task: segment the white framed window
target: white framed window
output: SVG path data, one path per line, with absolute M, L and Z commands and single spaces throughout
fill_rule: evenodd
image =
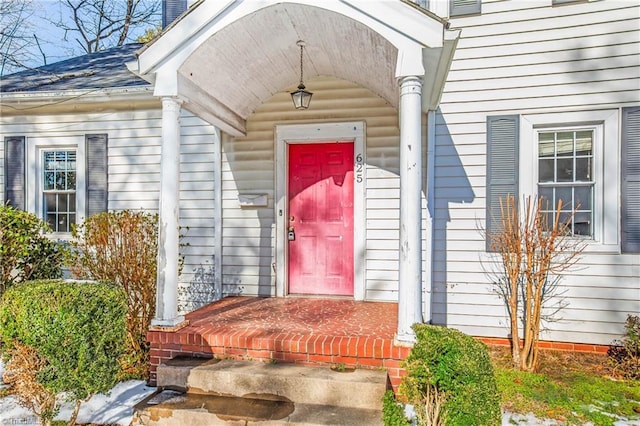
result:
M 428 9 L 429 7 L 429 0 L 413 0 L 413 2 L 425 9 Z
M 452 17 L 468 15 L 481 14 L 481 0 L 449 0 L 449 16 Z
M 70 233 L 72 226 L 76 224 L 76 196 L 77 154 L 75 149 L 61 149 L 57 150 L 42 150 L 42 195 L 43 217 L 49 224 L 55 233 Z
M 618 110 L 602 111 L 570 112 L 547 114 L 523 115 L 520 121 L 521 148 L 519 158 L 519 191 L 521 195 L 542 196 L 548 203 L 545 208 L 549 215 L 554 215 L 559 198 L 563 201 L 560 217 L 570 221 L 571 232 L 577 237 L 585 239 L 588 243 L 587 251 L 618 251 L 620 239 L 619 219 L 619 179 L 620 173 L 619 114 Z M 571 219 L 571 213 L 575 208 L 575 215 Z
M 27 137 L 27 162 L 26 175 L 27 185 L 26 210 L 35 214 L 43 220 L 49 223 L 54 233 L 65 239 L 70 233 L 73 225 L 84 221 L 86 208 L 86 177 L 85 140 L 84 136 L 75 136 L 59 137 Z
M 548 223 L 552 223 L 560 206 L 560 221 L 567 224 L 571 235 L 592 238 L 594 234 L 594 193 L 596 193 L 596 185 L 602 181 L 601 175 L 596 180 L 594 162 L 594 140 L 599 128 L 566 128 L 538 130 L 536 139 L 538 150 L 537 160 L 538 166 L 537 192 L 543 201 L 542 210 L 547 216 Z M 597 193 L 602 192 L 599 187 Z

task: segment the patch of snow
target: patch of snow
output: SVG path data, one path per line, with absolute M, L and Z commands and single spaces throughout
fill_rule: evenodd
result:
M 502 422 L 502 426 L 516 426 L 520 425 L 525 426 L 557 426 L 562 425 L 565 423 L 551 419 L 542 419 L 537 417 L 531 413 L 527 414 L 522 414 L 507 412 L 503 412 Z M 615 426 L 640 426 L 640 420 L 633 420 L 617 417 L 618 419 L 612 424 Z M 583 426 L 594 426 L 590 421 Z
M 119 383 L 107 394 L 97 394 L 81 404 L 76 422 L 80 424 L 115 424 L 123 426 L 127 426 L 132 422 L 134 411 L 134 406 L 151 394 L 156 391 L 156 387 L 148 387 L 144 381 L 136 380 L 132 380 Z M 73 403 L 67 403 L 62 406 L 60 411 L 54 420 L 69 420 L 72 413 Z
M 562 424 L 557 421 L 550 419 L 542 419 L 538 418 L 531 413 L 525 414 L 514 413 L 505 411 L 502 417 L 502 426 L 526 425 L 529 426 L 554 426 Z
M 132 422 L 135 405 L 155 392 L 158 388 L 146 386 L 145 381 L 131 380 L 119 383 L 107 394 L 98 394 L 82 403 L 78 414 L 77 423 L 83 424 L 103 424 L 127 426 Z M 17 399 L 13 396 L 8 396 L 0 399 L 0 425 L 38 425 L 38 418 L 31 411 L 19 405 Z M 55 420 L 68 421 L 72 413 L 73 404 L 69 402 L 62 404 L 60 411 Z M 0 359 L 0 379 L 5 366 Z

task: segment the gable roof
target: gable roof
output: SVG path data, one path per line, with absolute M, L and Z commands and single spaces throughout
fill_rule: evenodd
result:
M 132 43 L 89 54 L 76 57 L 34 69 L 14 73 L 0 78 L 0 92 L 4 93 L 17 92 L 33 92 L 71 90 L 102 89 L 121 87 L 142 86 L 150 86 L 149 83 L 128 70 L 126 63 L 136 59 L 135 52 L 144 45 L 139 43 Z
M 355 83 L 370 90 L 396 108 L 399 104 L 398 77 L 422 76 L 423 109 L 434 109 L 438 102 L 460 32 L 449 30 L 447 22 L 406 0 L 380 1 L 346 0 L 326 0 L 319 2 L 311 0 L 240 0 L 217 2 L 204 0 L 195 3 L 156 39 L 141 50 L 132 69 L 148 80 L 155 82 L 154 96 L 180 97 L 183 108 L 203 118 L 229 134 L 237 136 L 245 134 L 247 117 L 261 104 L 280 91 L 294 90 L 301 78 L 299 39 L 306 43 L 304 76 L 308 79 L 327 75 Z

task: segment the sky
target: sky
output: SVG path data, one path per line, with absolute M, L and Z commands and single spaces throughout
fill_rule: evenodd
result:
M 75 34 L 68 34 L 65 41 L 65 32 L 56 26 L 52 21 L 57 21 L 61 20 L 72 23 L 69 9 L 62 5 L 59 0 L 31 0 L 33 14 L 29 17 L 25 23 L 26 29 L 36 35 L 40 44 L 40 48 L 46 57 L 46 63 L 49 64 L 83 54 L 83 50 L 75 39 Z M 29 48 L 32 54 L 32 58 L 27 65 L 33 68 L 45 65 L 43 56 L 36 45 Z M 144 33 L 144 29 L 139 29 L 131 34 L 135 38 Z M 126 0 L 108 0 L 124 2 Z M 160 15 L 157 20 L 160 21 Z

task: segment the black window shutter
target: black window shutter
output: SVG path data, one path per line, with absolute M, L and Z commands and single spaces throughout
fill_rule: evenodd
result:
M 108 195 L 107 155 L 107 134 L 88 134 L 85 136 L 86 144 L 85 148 L 87 160 L 86 163 L 87 170 L 86 177 L 87 186 L 86 201 L 86 215 L 88 217 L 94 214 L 107 211 Z
M 487 116 L 487 173 L 486 204 L 486 235 L 494 235 L 501 231 L 501 213 L 500 200 L 505 200 L 508 194 L 514 196 L 517 202 L 519 197 L 518 188 L 519 134 L 519 115 L 507 115 L 503 116 Z M 490 251 L 490 239 L 486 238 L 487 251 Z
M 450 16 L 456 16 L 474 14 L 481 14 L 481 0 L 450 0 Z
M 5 177 L 5 202 L 17 209 L 25 210 L 26 206 L 25 191 L 26 184 L 25 175 L 25 136 L 12 136 L 5 138 L 5 159 L 4 163 Z
M 631 107 L 622 109 L 622 154 L 621 181 L 622 185 L 621 192 L 621 228 L 622 232 L 621 239 L 621 248 L 623 253 L 640 253 L 640 107 Z

